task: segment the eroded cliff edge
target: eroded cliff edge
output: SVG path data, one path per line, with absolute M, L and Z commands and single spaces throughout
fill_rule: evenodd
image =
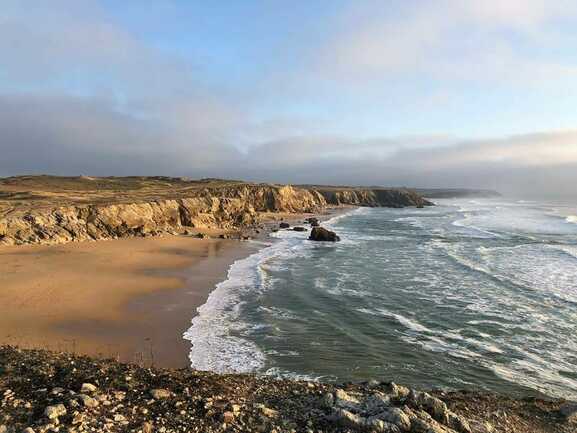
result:
M 316 213 L 328 207 L 345 205 L 401 207 L 412 206 L 421 207 L 432 204 L 413 191 L 400 189 L 333 187 L 293 187 L 289 185 L 256 184 L 232 181 L 207 180 L 193 181 L 182 179 L 154 177 L 148 178 L 62 178 L 47 176 L 26 176 L 0 180 L 0 244 L 12 245 L 27 244 L 54 244 L 75 241 L 111 239 L 121 237 L 142 236 L 176 232 L 185 228 L 213 228 L 234 230 L 259 224 L 263 213 Z

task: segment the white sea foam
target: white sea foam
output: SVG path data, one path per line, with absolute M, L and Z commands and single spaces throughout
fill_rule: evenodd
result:
M 577 215 L 569 215 L 571 216 L 567 216 L 565 219 L 568 223 L 572 223 L 577 224 Z
M 184 338 L 191 341 L 192 347 L 189 357 L 193 368 L 200 370 L 210 370 L 220 372 L 250 372 L 261 368 L 264 364 L 265 356 L 255 344 L 250 341 L 235 334 L 248 326 L 239 318 L 242 307 L 241 300 L 249 291 L 258 290 L 260 285 L 259 276 L 257 269 L 260 262 L 270 257 L 274 252 L 276 246 L 270 246 L 244 259 L 235 262 L 228 271 L 228 279 L 218 284 L 215 289 L 209 296 L 207 302 L 198 309 L 198 315 L 192 319 L 192 326 L 184 333 Z
M 493 238 L 491 237 L 498 237 L 498 235 L 492 231 L 474 225 L 471 218 L 470 214 L 465 213 L 464 218 L 453 221 L 452 224 L 454 226 L 459 227 L 473 231 L 477 233 L 477 236 Z
M 421 228 L 425 225 L 424 224 L 421 217 L 409 216 L 405 217 L 400 217 L 395 219 L 394 221 L 397 222 L 405 223 L 409 225 L 414 227 Z
M 357 311 L 367 314 L 374 315 L 378 315 L 395 319 L 398 322 L 406 328 L 412 331 L 417 332 L 432 332 L 430 329 L 422 325 L 414 319 L 409 318 L 400 314 L 394 313 L 382 308 L 369 309 L 365 308 L 358 308 Z
M 563 220 L 568 214 L 552 216 L 537 207 L 479 202 L 463 204 L 464 220 L 451 222 L 459 216 L 453 206 L 439 217 L 418 217 L 405 210 L 358 209 L 322 223 L 341 234 L 345 242 L 335 244 L 306 242 L 307 233 L 281 231 L 273 235 L 280 240 L 245 263 L 237 262 L 231 269 L 228 280 L 218 285 L 187 334 L 195 344 L 190 356 L 193 366 L 220 371 L 264 371 L 271 375 L 295 378 L 313 378 L 348 379 L 346 369 L 339 370 L 307 357 L 313 351 L 339 358 L 329 338 L 331 326 L 341 327 L 348 320 L 336 320 L 328 301 L 303 306 L 305 313 L 271 307 L 254 308 L 255 297 L 275 287 L 291 287 L 289 278 L 295 278 L 295 290 L 304 290 L 301 302 L 326 300 L 326 293 L 345 299 L 338 311 L 347 308 L 359 313 L 351 315 L 351 323 L 359 328 L 346 328 L 353 355 L 360 345 L 362 350 L 376 350 L 370 355 L 383 356 L 383 364 L 399 369 L 395 353 L 379 353 L 379 334 L 374 327 L 383 326 L 383 337 L 395 339 L 396 344 L 411 344 L 422 358 L 431 357 L 430 365 L 449 386 L 469 380 L 476 386 L 494 387 L 499 381 L 491 372 L 504 380 L 543 391 L 550 395 L 565 396 L 577 387 L 573 364 L 577 356 L 577 343 L 572 332 L 577 314 L 574 306 L 557 298 L 577 299 L 577 247 L 571 237 L 559 237 L 577 230 Z M 443 362 L 482 373 L 461 377 L 443 369 Z M 423 230 L 409 230 L 389 223 L 400 216 L 404 222 L 420 221 Z M 366 225 L 343 223 L 342 218 L 355 213 L 366 213 Z M 261 323 L 243 323 L 247 306 L 264 318 Z M 385 242 L 393 238 L 407 240 L 390 245 Z M 251 341 L 257 336 L 262 343 L 260 349 Z M 267 301 L 274 301 L 277 292 L 270 292 Z M 326 253 L 322 248 L 335 249 L 336 254 Z M 303 357 L 303 368 L 298 368 L 298 360 Z M 416 381 L 422 371 L 414 370 Z M 367 322 L 369 331 L 363 330 L 363 322 Z M 287 330 L 297 331 L 290 338 Z M 537 242 L 530 239 L 527 233 L 534 235 Z M 363 359 L 357 363 L 362 370 Z
M 267 274 L 264 269 L 270 261 L 299 254 L 299 249 L 294 239 L 285 239 L 268 246 L 244 259 L 236 261 L 229 269 L 227 279 L 216 286 L 209 296 L 207 302 L 197 309 L 198 315 L 192 319 L 192 326 L 184 333 L 184 338 L 190 340 L 193 346 L 189 355 L 192 367 L 199 370 L 208 370 L 220 372 L 253 372 L 263 367 L 266 357 L 257 345 L 245 337 L 259 327 L 242 321 L 243 298 L 257 296 L 268 288 Z
M 324 381 L 333 381 L 338 378 L 334 376 L 325 375 L 305 374 L 300 374 L 287 370 L 276 367 L 272 367 L 265 371 L 264 374 L 278 378 L 288 379 L 293 380 L 313 382 Z
M 337 286 L 330 288 L 325 288 L 325 292 L 333 296 L 338 297 L 347 296 L 359 298 L 366 298 L 371 296 L 371 293 L 363 290 L 357 289 L 352 289 L 341 287 L 343 286 L 337 283 Z
M 367 213 L 371 210 L 368 208 L 363 207 L 359 207 L 332 217 L 327 220 L 323 222 L 323 226 L 329 226 L 329 227 L 333 226 L 342 219 L 345 218 L 355 215 L 362 215 Z
M 259 306 L 258 309 L 266 314 L 287 320 L 300 320 L 299 316 L 288 310 L 277 307 L 271 306 Z
M 562 252 L 574 258 L 577 258 L 577 245 L 550 245 L 549 248 L 552 248 Z
M 259 370 L 265 365 L 266 355 L 256 344 L 246 337 L 253 331 L 262 328 L 262 324 L 250 324 L 243 321 L 242 317 L 243 299 L 247 297 L 256 296 L 268 288 L 268 277 L 265 269 L 272 266 L 271 261 L 282 263 L 283 259 L 306 255 L 307 249 L 313 243 L 305 242 L 306 234 L 289 230 L 272 233 L 281 241 L 271 244 L 255 243 L 259 245 L 266 245 L 262 250 L 232 264 L 228 271 L 227 279 L 216 286 L 209 296 L 206 303 L 197 309 L 198 314 L 192 320 L 192 326 L 183 334 L 184 338 L 191 341 L 192 347 L 189 356 L 192 368 L 220 372 L 251 372 Z M 364 212 L 361 207 L 326 220 L 325 225 L 329 226 L 350 215 Z M 294 315 L 286 311 L 281 311 L 284 317 L 294 319 Z
M 496 375 L 506 380 L 526 386 L 530 388 L 536 389 L 546 394 L 554 394 L 560 397 L 570 398 L 574 398 L 575 394 L 567 390 L 577 388 L 577 380 L 560 374 L 562 371 L 574 373 L 574 365 L 569 362 L 563 361 L 565 355 L 561 350 L 550 354 L 555 361 L 545 359 L 540 356 L 530 352 L 518 349 L 519 355 L 506 364 L 484 361 L 485 366 L 493 370 Z

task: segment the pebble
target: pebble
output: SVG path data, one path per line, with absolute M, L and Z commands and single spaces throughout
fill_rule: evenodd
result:
M 165 389 L 153 389 L 150 391 L 150 395 L 156 400 L 166 399 L 170 397 L 171 397 L 171 392 Z
M 121 414 L 115 414 L 114 417 L 114 421 L 117 422 L 121 422 L 126 421 L 126 418 Z
M 563 404 L 560 408 L 560 412 L 568 423 L 573 424 L 577 424 L 577 403 L 571 402 L 570 402 Z
M 263 415 L 268 418 L 273 418 L 277 417 L 278 413 L 279 412 L 275 410 L 267 407 L 261 404 L 259 405 L 257 405 Z
M 84 406 L 88 408 L 94 408 L 99 406 L 99 402 L 95 399 L 85 394 L 79 394 L 78 396 L 81 400 Z
M 293 432 L 322 433 L 331 431 L 397 433 L 459 433 L 512 431 L 519 413 L 513 406 L 496 404 L 494 399 L 486 413 L 474 413 L 475 407 L 483 407 L 474 394 L 455 395 L 412 391 L 397 384 L 373 381 L 360 384 L 351 383 L 337 387 L 330 384 L 281 381 L 232 375 L 219 376 L 201 372 L 169 371 L 78 359 L 78 371 L 90 371 L 94 387 L 82 385 L 82 393 L 74 395 L 68 390 L 71 383 L 80 385 L 79 374 L 46 356 L 41 363 L 33 364 L 34 375 L 38 369 L 47 379 L 44 393 L 29 384 L 37 377 L 29 373 L 28 363 L 5 348 L 0 348 L 0 354 L 9 358 L 8 365 L 24 379 L 14 386 L 17 394 L 8 389 L 0 391 L 4 398 L 0 407 L 0 433 L 21 433 L 26 425 L 40 433 L 60 432 L 69 433 L 126 431 L 133 433 L 157 433 L 239 431 L 288 433 Z M 547 425 L 562 426 L 562 431 L 574 431 L 571 424 L 577 411 L 577 404 L 568 403 L 560 407 L 549 401 Z M 123 380 L 129 373 L 133 377 L 130 384 Z M 456 414 L 447 408 L 454 406 L 461 411 Z M 18 407 L 4 417 L 4 410 Z M 471 413 L 466 419 L 458 413 Z M 494 428 L 485 422 L 489 419 L 494 423 Z M 151 388 L 163 384 L 168 388 Z M 35 360 L 31 355 L 25 361 Z M 27 397 L 19 400 L 15 395 Z M 27 406 L 35 410 L 24 410 Z M 64 388 L 53 387 L 61 384 Z
M 46 407 L 44 413 L 47 418 L 51 420 L 54 420 L 61 416 L 65 415 L 67 412 L 66 407 L 62 404 L 56 404 L 58 405 L 54 405 Z
M 81 393 L 86 394 L 94 393 L 97 389 L 97 388 L 94 384 L 88 383 L 83 383 L 80 390 Z

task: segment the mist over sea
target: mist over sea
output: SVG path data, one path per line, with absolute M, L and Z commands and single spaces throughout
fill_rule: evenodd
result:
M 380 378 L 423 388 L 438 387 L 484 389 L 514 394 L 541 393 L 552 396 L 575 398 L 577 390 L 577 206 L 568 204 L 487 199 L 436 200 L 437 206 L 424 209 L 360 208 L 322 224 L 336 231 L 343 240 L 340 244 L 307 242 L 308 234 L 289 231 L 275 233 L 276 240 L 251 256 L 232 265 L 228 279 L 217 286 L 185 335 L 195 344 L 190 355 L 192 367 L 218 371 L 258 372 L 290 377 L 340 381 Z

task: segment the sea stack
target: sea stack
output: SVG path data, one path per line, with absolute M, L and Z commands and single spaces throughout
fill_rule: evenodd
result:
M 309 240 L 316 241 L 322 241 L 335 242 L 340 241 L 340 237 L 334 232 L 328 230 L 322 227 L 313 227 L 313 228 L 309 237 Z

